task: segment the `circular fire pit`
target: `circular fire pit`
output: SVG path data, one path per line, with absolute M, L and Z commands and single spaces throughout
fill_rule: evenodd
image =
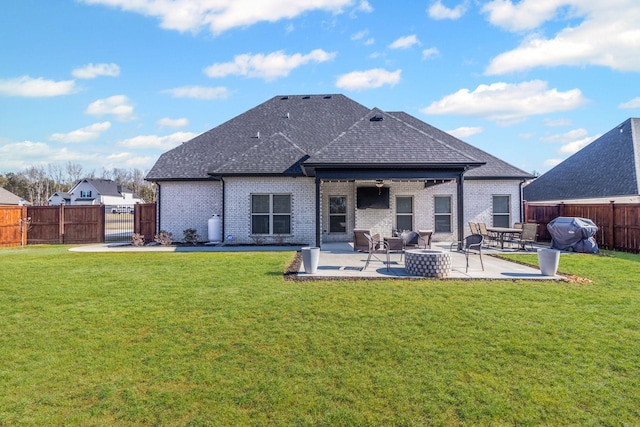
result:
M 407 274 L 418 276 L 441 278 L 447 277 L 451 269 L 451 257 L 450 252 L 424 249 L 414 249 L 405 251 L 405 270 Z

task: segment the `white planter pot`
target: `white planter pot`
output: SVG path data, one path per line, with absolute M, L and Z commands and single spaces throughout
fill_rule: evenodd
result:
M 320 251 L 320 247 L 301 247 L 302 259 L 305 273 L 312 274 L 316 274 L 319 262 Z
M 538 255 L 538 261 L 539 265 L 542 275 L 547 276 L 554 276 L 556 275 L 559 263 L 560 251 L 553 249 L 538 249 L 537 253 Z

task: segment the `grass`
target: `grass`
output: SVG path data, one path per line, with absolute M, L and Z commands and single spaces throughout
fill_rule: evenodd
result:
M 640 257 L 623 254 L 611 256 L 575 255 L 561 257 L 560 271 L 592 279 L 590 283 L 503 281 L 285 281 L 282 276 L 294 253 L 71 253 L 66 246 L 36 246 L 0 251 L 0 425 L 298 425 L 302 426 L 357 425 L 638 425 L 640 419 Z M 533 255 L 516 255 L 518 261 L 537 263 Z

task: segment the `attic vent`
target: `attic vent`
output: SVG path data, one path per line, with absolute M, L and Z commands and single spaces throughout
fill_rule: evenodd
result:
M 286 100 L 290 98 L 288 96 L 284 96 L 279 99 L 284 100 Z
M 324 99 L 330 99 L 333 97 L 331 95 L 327 95 L 322 98 Z
M 370 118 L 370 121 L 381 121 L 383 120 L 383 116 L 380 114 L 376 114 Z
M 302 99 L 309 99 L 312 97 L 308 96 L 303 96 Z

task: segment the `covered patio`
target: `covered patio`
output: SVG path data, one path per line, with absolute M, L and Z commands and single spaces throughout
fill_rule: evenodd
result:
M 378 254 L 378 259 L 372 258 L 367 268 L 363 270 L 368 256 L 368 252 L 358 252 L 353 250 L 353 243 L 344 243 L 326 243 L 322 245 L 317 272 L 313 274 L 306 273 L 302 264 L 298 273 L 299 278 L 333 279 L 338 278 L 365 278 L 369 279 L 418 278 L 405 272 L 404 256 L 400 261 L 400 253 L 390 253 L 390 269 L 387 270 L 385 255 Z M 466 270 L 466 261 L 464 253 L 455 251 L 451 252 L 451 272 L 446 279 L 531 280 L 563 280 L 563 275 L 543 276 L 539 269 L 508 261 L 494 256 L 499 250 L 491 248 L 482 248 L 484 269 L 483 271 L 478 254 L 470 255 L 468 272 Z M 432 243 L 432 249 L 449 252 L 450 243 L 440 242 Z

